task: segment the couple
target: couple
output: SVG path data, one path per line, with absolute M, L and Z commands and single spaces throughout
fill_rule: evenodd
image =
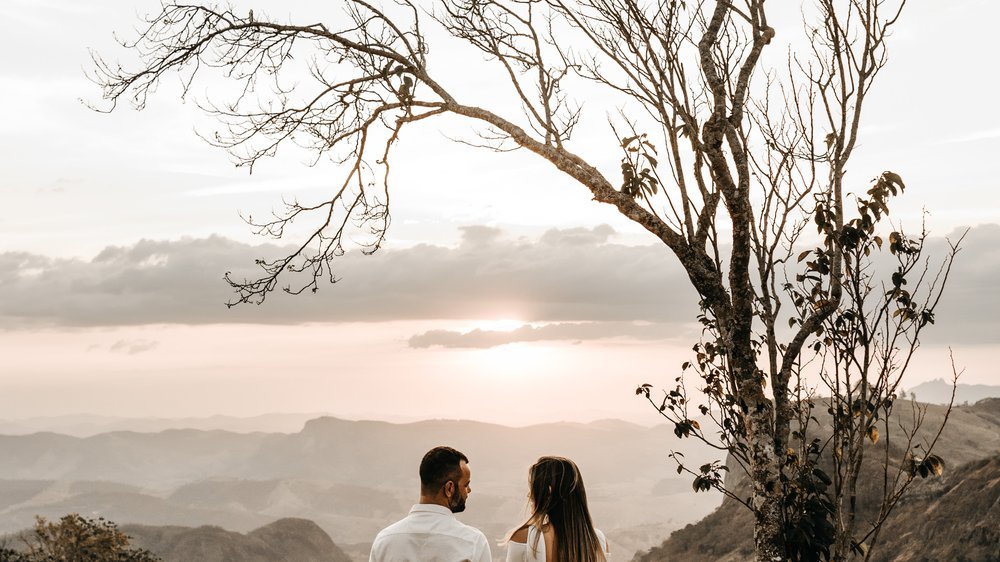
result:
M 419 471 L 421 482 L 420 501 L 404 519 L 382 530 L 376 537 L 371 550 L 370 562 L 492 562 L 490 546 L 483 532 L 458 521 L 453 514 L 464 510 L 467 497 L 471 492 L 471 477 L 467 456 L 450 447 L 435 447 L 422 458 Z M 604 535 L 593 527 L 582 479 L 577 465 L 568 459 L 557 457 L 542 457 L 529 469 L 529 494 L 531 515 L 523 525 L 511 533 L 507 545 L 507 562 L 607 562 L 608 546 Z

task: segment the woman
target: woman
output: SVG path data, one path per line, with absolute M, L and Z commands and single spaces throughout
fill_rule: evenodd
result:
M 595 529 L 589 512 L 584 485 L 577 464 L 566 458 L 545 456 L 539 459 L 529 470 L 529 494 L 531 514 L 526 523 L 511 533 L 508 542 L 507 562 L 607 562 L 609 558 L 606 538 L 601 531 Z

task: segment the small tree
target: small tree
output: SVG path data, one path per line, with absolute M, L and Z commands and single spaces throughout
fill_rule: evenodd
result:
M 0 561 L 5 562 L 158 562 L 159 559 L 146 550 L 131 547 L 128 536 L 119 531 L 116 524 L 101 517 L 96 518 L 86 518 L 76 514 L 64 515 L 58 522 L 50 522 L 42 517 L 37 517 L 34 530 L 21 533 L 17 538 L 22 543 L 17 550 L 0 546 Z
M 423 7 L 413 0 L 396 0 L 383 7 L 366 0 L 345 0 L 342 21 L 300 24 L 275 21 L 257 13 L 167 1 L 129 48 L 139 53 L 143 65 L 127 70 L 95 56 L 96 78 L 110 102 L 128 99 L 139 109 L 164 76 L 179 73 L 185 93 L 204 70 L 216 67 L 240 86 L 232 99 L 202 104 L 224 124 L 210 140 L 249 168 L 290 141 L 340 163 L 344 178 L 324 201 L 291 204 L 267 221 L 248 220 L 259 234 L 280 238 L 291 221 L 315 217 L 314 229 L 288 255 L 257 260 L 259 278 L 226 278 L 237 294 L 231 304 L 262 302 L 286 278 L 286 292 L 315 291 L 321 278 L 334 279 L 334 259 L 345 251 L 344 236 L 356 226 L 369 236 L 362 250 L 377 251 L 389 225 L 389 171 L 395 142 L 409 125 L 451 114 L 479 124 L 486 148 L 529 150 L 652 234 L 676 256 L 698 295 L 705 330 L 694 359 L 680 370 L 697 372 L 702 399 L 687 394 L 683 373 L 661 403 L 647 384 L 637 390 L 674 422 L 677 436 L 703 439 L 745 470 L 751 490 L 737 498 L 755 513 L 754 549 L 759 562 L 818 556 L 846 559 L 878 534 L 858 529 L 854 497 L 866 444 L 888 435 L 887 421 L 898 382 L 935 310 L 956 245 L 940 270 L 928 269 L 921 256 L 925 231 L 914 239 L 884 224 L 891 200 L 905 189 L 902 176 L 886 170 L 851 195 L 845 182 L 847 165 L 858 143 L 862 110 L 875 78 L 886 63 L 886 42 L 906 0 L 819 0 L 805 11 L 805 40 L 778 66 L 765 66 L 763 54 L 777 37 L 763 0 L 443 0 Z M 431 51 L 428 21 L 486 56 L 510 87 L 500 95 L 523 110 L 508 118 L 494 108 L 464 103 L 431 68 L 447 63 L 448 52 Z M 603 153 L 621 155 L 619 168 L 608 171 L 574 151 L 573 132 L 585 115 L 572 93 L 588 97 L 588 110 L 611 122 Z M 886 483 L 883 503 L 886 514 L 912 474 L 921 474 L 932 458 L 910 457 L 898 483 Z M 721 459 L 693 470 L 697 489 L 723 488 Z M 817 442 L 812 436 L 813 408 L 826 407 L 833 427 Z M 816 465 L 824 449 L 837 460 L 832 477 Z M 700 426 L 691 407 L 719 424 L 719 433 Z M 814 394 L 818 384 L 831 396 L 822 401 Z
M 9 545 L 1 541 L 0 542 L 0 562 L 27 562 L 26 557 L 23 553 L 9 547 Z

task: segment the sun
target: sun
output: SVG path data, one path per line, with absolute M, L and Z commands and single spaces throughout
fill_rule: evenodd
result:
M 469 358 L 472 362 L 471 369 L 489 377 L 509 380 L 513 376 L 521 378 L 530 378 L 541 375 L 554 368 L 554 349 L 543 342 L 523 341 L 516 337 L 512 341 L 483 349 L 470 350 Z M 514 315 L 504 316 L 499 318 L 474 320 L 465 327 L 465 334 L 477 330 L 483 332 L 513 332 L 527 328 L 538 328 L 538 324 L 518 319 Z

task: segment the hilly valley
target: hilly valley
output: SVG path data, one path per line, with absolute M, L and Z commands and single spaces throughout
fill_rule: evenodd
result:
M 366 561 L 371 540 L 379 529 L 403 516 L 418 496 L 417 464 L 425 450 L 446 443 L 467 453 L 473 473 L 473 492 L 461 519 L 484 530 L 494 544 L 525 517 L 528 466 L 540 455 L 557 454 L 575 459 L 583 471 L 596 524 L 608 534 L 616 559 L 637 561 L 736 562 L 750 559 L 752 521 L 748 510 L 715 494 L 694 494 L 689 479 L 677 476 L 667 455 L 672 450 L 703 463 L 719 457 L 690 440 L 678 440 L 669 426 L 645 427 L 612 420 L 584 424 L 560 423 L 515 428 L 469 421 L 437 420 L 400 424 L 321 417 L 307 421 L 300 431 L 289 433 L 240 433 L 216 430 L 177 429 L 148 433 L 117 431 L 82 437 L 45 433 L 0 437 L 0 535 L 28 528 L 37 514 L 52 519 L 67 513 L 106 517 L 121 524 L 137 545 L 150 549 L 168 562 L 197 559 L 212 562 L 218 560 L 334 562 Z M 948 467 L 943 477 L 919 481 L 885 526 L 873 561 L 886 562 L 945 560 L 997 560 L 1000 477 L 1000 399 L 956 407 L 935 452 L 945 458 Z M 928 441 L 946 409 L 929 404 L 919 441 Z M 895 410 L 901 420 L 926 407 L 900 399 Z M 745 485 L 734 472 L 727 483 L 736 490 Z M 875 494 L 875 480 L 863 482 L 862 493 Z M 504 550 L 495 546 L 494 556 L 501 559 Z M 294 558 L 282 558 L 280 552 L 295 552 Z
M 880 562 L 937 562 L 941 561 L 994 562 L 1000 560 L 1000 524 L 1000 399 L 989 398 L 970 406 L 960 406 L 954 410 L 934 452 L 945 459 L 947 467 L 941 478 L 918 479 L 883 527 L 871 559 Z M 662 544 L 636 557 L 636 562 L 749 562 L 752 558 L 752 515 L 743 505 L 727 499 L 712 513 L 699 522 L 677 530 Z M 871 516 L 874 505 L 865 498 L 880 497 L 878 466 L 873 460 L 868 467 L 869 478 L 859 482 L 860 519 Z M 917 441 L 927 443 L 932 437 L 932 430 L 943 417 L 946 408 L 929 404 L 925 424 Z M 896 407 L 897 422 L 920 406 L 900 400 Z M 726 481 L 729 488 L 746 489 L 741 476 L 737 475 Z M 884 452 L 884 439 L 874 450 Z
M 241 433 L 187 429 L 147 433 L 116 431 L 82 438 L 50 433 L 0 437 L 0 533 L 18 531 L 31 525 L 36 514 L 55 519 L 69 512 L 103 516 L 122 524 L 193 528 L 212 526 L 236 533 L 250 533 L 284 517 L 312 520 L 354 559 L 364 560 L 375 532 L 404 515 L 418 493 L 417 465 L 425 450 L 440 444 L 452 445 L 469 455 L 475 485 L 463 520 L 484 530 L 491 540 L 497 541 L 525 516 L 528 468 L 540 455 L 559 454 L 575 459 L 583 472 L 596 522 L 608 534 L 616 551 L 630 554 L 657 544 L 673 530 L 706 516 L 718 503 L 718 498 L 694 494 L 686 480 L 676 476 L 666 454 L 675 449 L 695 458 L 712 454 L 689 441 L 678 441 L 668 426 L 650 428 L 612 420 L 584 424 L 560 423 L 515 428 L 469 421 L 437 420 L 403 424 L 322 417 L 309 421 L 296 433 Z

